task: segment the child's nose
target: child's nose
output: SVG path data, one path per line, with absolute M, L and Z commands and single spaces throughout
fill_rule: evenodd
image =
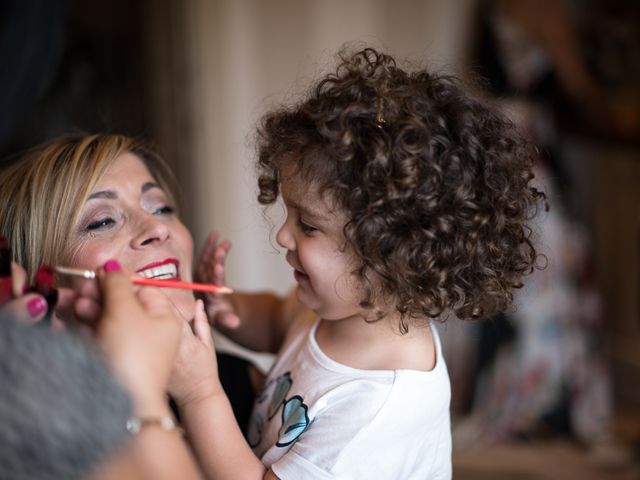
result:
M 291 231 L 288 227 L 288 221 L 284 221 L 286 222 L 281 226 L 276 235 L 276 240 L 279 245 L 284 248 L 288 250 L 295 250 L 295 242 Z
M 153 215 L 150 214 L 145 217 L 141 223 L 139 231 L 132 239 L 132 247 L 137 249 L 146 247 L 159 245 L 165 242 L 169 237 L 170 232 L 168 226 Z

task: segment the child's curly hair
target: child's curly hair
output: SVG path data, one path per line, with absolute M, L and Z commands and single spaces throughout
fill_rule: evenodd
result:
M 512 289 L 520 287 L 522 276 L 533 271 L 537 257 L 528 223 L 546 196 L 531 185 L 535 149 L 515 132 L 513 125 L 495 111 L 463 92 L 453 77 L 433 75 L 425 71 L 408 73 L 397 67 L 392 57 L 368 48 L 352 55 L 342 52 L 336 73 L 324 76 L 307 99 L 294 106 L 266 114 L 259 130 L 258 145 L 259 202 L 266 206 L 277 201 L 283 163 L 295 163 L 302 179 L 319 187 L 321 193 L 328 193 L 347 214 L 344 236 L 361 260 L 354 272 L 366 287 L 362 305 L 373 309 L 375 292 L 396 300 L 394 304 L 402 319 L 401 330 L 407 331 L 407 318 L 427 316 L 434 319 L 451 310 L 460 318 L 484 318 L 507 308 L 513 299 Z M 386 312 L 376 311 L 378 317 Z

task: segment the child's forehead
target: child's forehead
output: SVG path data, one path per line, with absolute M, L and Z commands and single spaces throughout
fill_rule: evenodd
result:
M 281 183 L 280 187 L 283 198 L 286 201 L 294 201 L 299 204 L 316 203 L 328 203 L 328 193 L 321 194 L 319 187 L 316 182 L 313 182 L 305 180 L 298 174 L 289 175 L 283 174 L 281 177 Z
M 320 216 L 321 212 L 330 216 L 342 215 L 342 209 L 340 208 L 329 190 L 321 190 L 317 182 L 306 180 L 299 174 L 290 174 L 288 175 L 283 173 L 281 177 L 281 185 L 280 185 L 282 197 L 286 204 L 293 205 L 310 213 L 316 213 Z

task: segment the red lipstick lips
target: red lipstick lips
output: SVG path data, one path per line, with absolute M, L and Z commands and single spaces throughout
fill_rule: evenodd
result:
M 148 264 L 137 270 L 136 269 L 136 273 L 152 268 L 153 268 L 168 264 L 175 264 L 178 269 L 179 269 L 180 262 L 176 259 L 172 258 L 168 258 L 162 261 L 154 262 Z

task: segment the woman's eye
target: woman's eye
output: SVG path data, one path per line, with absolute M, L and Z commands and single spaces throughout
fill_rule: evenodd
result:
M 109 217 L 107 217 L 95 221 L 90 223 L 86 226 L 86 230 L 92 231 L 94 230 L 103 229 L 108 227 L 113 224 L 115 224 L 115 220 Z
M 163 215 L 167 215 L 174 214 L 175 212 L 175 208 L 171 206 L 167 205 L 165 205 L 155 210 L 155 214 Z

